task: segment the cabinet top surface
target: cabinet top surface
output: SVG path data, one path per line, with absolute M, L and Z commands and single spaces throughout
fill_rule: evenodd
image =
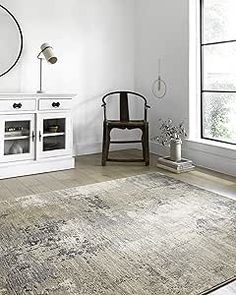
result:
M 78 94 L 65 93 L 61 94 L 63 93 L 0 93 L 0 99 L 3 98 L 8 98 L 8 99 L 12 98 L 16 99 L 17 98 L 71 98 L 76 96 Z

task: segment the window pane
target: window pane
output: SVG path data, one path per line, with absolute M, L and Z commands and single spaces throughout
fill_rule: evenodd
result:
M 236 7 L 236 0 L 204 0 L 203 3 L 204 12 L 203 13 L 203 37 L 204 43 L 221 41 L 225 40 L 236 39 L 236 19 L 235 15 Z
M 207 138 L 214 139 L 236 144 L 236 94 L 228 94 L 222 93 L 224 94 L 214 93 L 204 93 L 203 96 L 203 137 Z
M 204 46 L 203 49 L 203 90 L 236 90 L 236 43 L 225 43 L 223 44 L 212 45 Z

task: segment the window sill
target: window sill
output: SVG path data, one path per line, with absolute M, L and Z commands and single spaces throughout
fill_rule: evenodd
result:
M 188 139 L 184 141 L 183 150 L 183 155 L 187 158 L 192 159 L 196 165 L 200 166 L 216 171 L 230 175 L 236 176 L 236 147 L 233 145 L 222 143 L 209 141 L 204 139 Z
M 214 142 L 202 139 L 186 139 L 184 145 L 184 150 L 188 153 L 196 153 L 200 155 L 200 154 L 205 156 L 207 155 L 210 159 L 212 155 L 214 157 L 215 157 L 219 159 L 222 159 L 230 161 L 235 161 L 236 159 L 236 147 L 229 144 Z
M 200 139 L 200 138 L 198 139 L 186 139 L 185 141 L 187 142 L 201 144 L 213 147 L 216 147 L 229 150 L 236 151 L 236 145 L 229 144 L 220 142 L 214 141 L 204 139 Z

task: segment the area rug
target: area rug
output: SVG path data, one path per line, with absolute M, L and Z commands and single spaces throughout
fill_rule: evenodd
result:
M 0 295 L 28 294 L 39 295 L 49 294 L 64 295 L 70 294 L 83 295 L 155 295 L 198 294 L 235 276 L 236 272 L 236 202 L 231 199 L 221 196 L 157 173 L 150 173 L 142 175 L 59 191 L 17 198 L 13 201 L 0 201 Z

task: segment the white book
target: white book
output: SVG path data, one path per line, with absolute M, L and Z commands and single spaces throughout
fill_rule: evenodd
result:
M 185 159 L 183 159 L 179 162 L 175 162 L 169 159 L 171 158 L 167 157 L 164 157 L 166 158 L 161 157 L 159 159 L 158 157 L 158 162 L 164 165 L 166 165 L 170 167 L 173 167 L 175 169 L 177 167 L 181 168 L 181 169 L 185 168 L 192 167 L 193 164 L 191 160 Z
M 157 163 L 157 167 L 168 170 L 169 171 L 176 173 L 180 173 L 192 171 L 193 170 L 195 166 L 193 165 L 190 167 L 181 169 L 173 168 L 169 166 L 164 165 L 159 163 Z

